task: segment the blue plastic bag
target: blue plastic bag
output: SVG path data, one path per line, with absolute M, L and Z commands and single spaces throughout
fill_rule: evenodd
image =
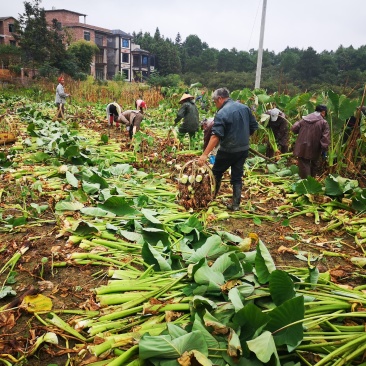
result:
M 215 162 L 215 156 L 214 155 L 210 155 L 209 158 L 209 162 L 210 164 L 214 164 Z

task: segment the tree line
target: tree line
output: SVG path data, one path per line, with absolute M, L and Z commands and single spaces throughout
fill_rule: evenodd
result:
M 158 27 L 153 36 L 148 32 L 132 32 L 133 42 L 155 55 L 155 71 L 147 81 L 154 86 L 176 86 L 182 83 L 189 85 L 198 82 L 211 90 L 219 86 L 226 86 L 231 90 L 254 89 L 257 58 L 257 50 L 240 51 L 235 48 L 219 50 L 211 47 L 196 35 L 189 35 L 183 41 L 179 32 L 174 40 L 162 36 Z M 275 92 L 291 94 L 295 94 L 309 90 L 316 91 L 331 89 L 339 93 L 354 96 L 362 93 L 364 80 L 366 79 L 366 45 L 358 48 L 339 46 L 336 51 L 325 51 L 318 53 L 311 47 L 304 49 L 286 47 L 284 51 L 277 53 L 267 50 L 263 52 L 261 87 L 271 93 Z M 24 1 L 25 10 L 16 22 L 14 35 L 20 48 L 0 44 L 0 63 L 19 73 L 21 67 L 37 68 L 41 76 L 51 77 L 61 73 L 65 73 L 76 79 L 85 79 L 89 73 L 92 60 L 98 48 L 95 44 L 83 40 L 71 42 L 72 37 L 67 28 L 60 31 L 56 19 L 50 27 L 46 21 L 45 10 L 40 7 L 41 0 Z
M 173 82 L 169 75 L 178 75 L 187 84 L 198 82 L 209 88 L 213 88 L 223 84 L 232 90 L 247 88 L 254 89 L 257 60 L 257 50 L 241 51 L 234 48 L 230 50 L 226 48 L 219 50 L 211 47 L 196 35 L 189 35 L 183 42 L 179 32 L 174 41 L 161 35 L 158 27 L 153 36 L 146 32 L 133 33 L 133 41 L 156 56 L 156 66 L 159 76 L 158 81 L 163 83 L 165 77 L 169 82 Z M 284 51 L 277 53 L 267 50 L 263 52 L 261 87 L 270 92 L 283 92 L 292 94 L 309 90 L 322 90 L 326 88 L 333 88 L 339 92 L 348 94 L 362 92 L 366 73 L 366 45 L 358 48 L 339 46 L 336 51 L 325 51 L 318 53 L 311 47 L 304 49 L 286 47 Z

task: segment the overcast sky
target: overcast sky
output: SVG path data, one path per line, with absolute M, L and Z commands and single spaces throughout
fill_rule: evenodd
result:
M 160 0 L 151 1 L 143 0 L 42 0 L 40 4 L 45 10 L 64 9 L 86 14 L 86 23 L 109 29 L 120 29 L 130 34 L 134 31 L 148 32 L 153 36 L 158 26 L 161 36 L 175 40 L 178 31 L 183 40 L 189 35 L 194 34 L 211 47 L 220 50 L 224 48 L 247 51 L 258 48 L 263 0 L 206 0 L 190 1 Z M 335 50 L 340 46 L 358 48 L 366 43 L 365 17 L 366 13 L 366 0 L 267 0 L 267 5 L 263 48 L 276 53 L 283 51 L 287 46 L 302 49 L 313 48 L 318 52 Z M 1 0 L 0 16 L 13 16 L 18 19 L 19 13 L 24 13 L 24 0 Z

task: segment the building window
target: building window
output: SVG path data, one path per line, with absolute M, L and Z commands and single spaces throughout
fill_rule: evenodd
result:
M 98 50 L 100 51 L 96 54 L 95 58 L 95 62 L 100 64 L 103 63 L 104 59 L 104 50 Z
M 129 54 L 127 53 L 122 53 L 122 62 L 124 63 L 128 63 L 129 61 Z
M 125 76 L 125 80 L 129 80 L 129 70 L 127 69 L 123 69 L 122 72 L 124 75 Z
M 14 24 L 10 23 L 9 22 L 8 27 L 10 33 L 14 32 L 15 28 L 14 30 Z
M 103 36 L 99 34 L 96 34 L 95 37 L 95 42 L 97 46 L 101 46 L 102 48 L 103 44 Z
M 90 32 L 88 31 L 84 31 L 84 40 L 89 41 L 90 41 Z
M 122 38 L 122 47 L 125 48 L 129 48 L 129 40 L 127 39 Z
M 142 57 L 142 66 L 143 66 L 147 67 L 148 65 L 148 56 L 144 55 Z
M 101 80 L 105 79 L 104 78 L 104 72 L 103 68 L 96 68 L 95 73 L 95 75 L 96 79 Z
M 141 65 L 140 60 L 140 55 L 133 55 L 133 66 L 138 67 L 142 66 Z

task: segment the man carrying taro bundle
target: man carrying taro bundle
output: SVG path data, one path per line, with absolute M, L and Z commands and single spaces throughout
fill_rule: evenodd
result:
M 241 193 L 242 189 L 243 166 L 248 155 L 249 145 L 249 138 L 258 128 L 258 124 L 249 107 L 241 103 L 234 102 L 230 97 L 229 89 L 221 88 L 214 91 L 213 96 L 213 100 L 218 110 L 217 114 L 215 115 L 211 138 L 205 150 L 198 160 L 198 165 L 202 166 L 206 161 L 208 156 L 215 147 L 220 144 L 212 170 L 216 183 L 215 197 L 218 192 L 220 187 L 222 177 L 225 171 L 231 167 L 231 183 L 233 190 L 232 203 L 227 207 L 233 211 L 238 211 L 240 208 Z

